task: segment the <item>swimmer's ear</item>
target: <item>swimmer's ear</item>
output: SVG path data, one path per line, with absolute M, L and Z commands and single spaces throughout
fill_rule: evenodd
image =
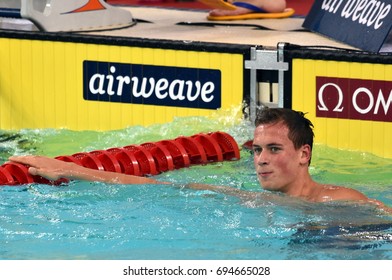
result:
M 310 146 L 311 145 L 305 144 L 300 149 L 301 154 L 300 163 L 303 164 L 309 165 L 311 160 L 312 152 L 312 150 Z

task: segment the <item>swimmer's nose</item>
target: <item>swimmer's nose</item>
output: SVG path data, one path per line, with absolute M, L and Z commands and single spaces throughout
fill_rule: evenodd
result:
M 255 155 L 255 164 L 260 165 L 264 165 L 268 164 L 268 156 L 266 151 L 264 150 L 259 153 L 260 154 Z

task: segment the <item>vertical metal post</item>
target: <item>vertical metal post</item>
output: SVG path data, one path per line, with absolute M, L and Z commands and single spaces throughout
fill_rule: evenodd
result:
M 288 69 L 288 63 L 284 64 L 284 44 L 286 43 L 278 43 L 277 58 L 278 62 L 280 62 L 287 66 L 287 68 L 281 69 L 278 70 L 278 107 L 284 107 L 284 71 L 287 71 Z
M 284 107 L 284 71 L 288 71 L 290 65 L 286 62 L 284 62 L 284 43 L 278 43 L 278 49 L 259 49 L 256 47 L 251 47 L 251 56 L 250 60 L 245 60 L 245 69 L 250 69 L 250 102 L 249 106 L 250 110 L 249 115 L 252 122 L 255 120 L 257 107 L 259 103 L 258 96 L 258 91 L 257 70 L 274 70 L 278 71 L 278 102 L 277 107 Z
M 257 73 L 257 69 L 255 68 L 251 68 L 250 71 L 250 101 L 249 107 L 250 111 L 249 113 L 250 121 L 253 123 L 255 121 L 258 101 L 258 90 Z M 256 60 L 256 48 L 252 46 L 251 51 L 251 59 L 252 61 Z

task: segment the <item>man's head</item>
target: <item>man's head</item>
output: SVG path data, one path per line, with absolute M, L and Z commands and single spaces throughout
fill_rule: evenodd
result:
M 307 143 L 313 149 L 313 140 L 314 136 L 313 129 L 313 125 L 309 119 L 305 118 L 304 113 L 295 111 L 290 109 L 282 108 L 264 108 L 258 112 L 255 122 L 256 127 L 260 125 L 269 124 L 275 124 L 281 122 L 287 126 L 289 131 L 288 138 L 293 142 L 295 149 L 298 149 Z
M 313 132 L 311 122 L 301 113 L 293 111 L 289 109 L 265 109 L 258 114 L 255 123 L 256 127 L 254 132 L 253 147 L 255 169 L 260 183 L 265 190 L 278 191 L 290 194 L 295 194 L 298 190 L 309 177 L 308 167 L 311 159 L 313 140 Z

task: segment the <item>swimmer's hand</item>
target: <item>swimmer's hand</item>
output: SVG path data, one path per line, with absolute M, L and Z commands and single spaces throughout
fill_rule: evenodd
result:
M 47 157 L 41 156 L 13 156 L 9 158 L 10 161 L 19 163 L 24 164 L 29 166 L 28 170 L 31 175 L 36 176 L 41 176 L 49 180 L 57 180 L 61 178 L 65 178 L 67 172 L 74 167 L 72 163 L 65 162 L 55 159 Z
M 30 174 L 34 176 L 36 175 L 41 176 L 49 180 L 57 180 L 61 178 L 73 180 L 93 181 L 117 184 L 165 184 L 164 182 L 160 182 L 152 178 L 142 177 L 113 172 L 90 169 L 71 162 L 67 162 L 43 156 L 12 156 L 8 160 L 27 165 L 29 166 L 28 170 Z

